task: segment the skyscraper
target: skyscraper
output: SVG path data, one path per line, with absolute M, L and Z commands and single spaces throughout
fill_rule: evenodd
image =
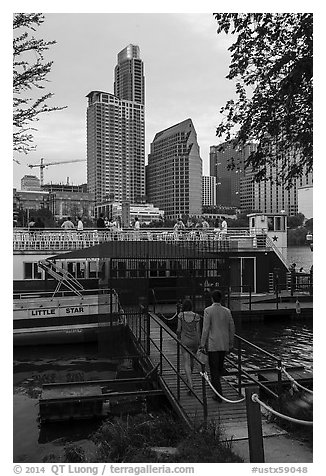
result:
M 289 215 L 294 215 L 298 213 L 298 187 L 307 186 L 312 185 L 312 173 L 305 173 L 299 178 L 293 180 L 293 187 L 287 188 L 287 183 L 279 183 L 280 174 L 287 162 L 296 162 L 295 154 L 289 153 L 286 158 L 281 156 L 272 165 L 267 163 L 267 175 L 268 179 L 257 183 L 254 180 L 254 170 L 250 167 L 244 168 L 244 164 L 250 153 L 256 149 L 256 143 L 249 143 L 242 147 L 234 147 L 232 141 L 216 146 L 210 146 L 210 174 L 216 176 L 217 186 L 217 205 L 238 207 L 243 210 L 254 210 L 266 213 L 279 213 L 283 210 Z M 233 170 L 228 170 L 227 165 L 233 161 L 236 166 Z M 276 153 L 271 144 L 270 151 Z
M 302 176 L 293 180 L 293 184 L 291 188 L 287 188 L 287 183 L 278 183 L 279 176 L 283 167 L 282 160 L 296 161 L 293 154 L 290 154 L 286 159 L 280 158 L 273 166 L 269 165 L 267 167 L 267 175 L 272 178 L 269 180 L 254 183 L 254 189 L 255 209 L 267 213 L 280 213 L 283 209 L 289 216 L 298 214 L 298 187 L 312 186 L 312 172 L 308 173 L 304 172 Z
M 216 177 L 216 204 L 223 206 L 241 208 L 241 184 L 246 175 L 244 168 L 244 161 L 255 147 L 255 144 L 247 144 L 244 148 L 234 147 L 231 141 L 219 145 L 210 147 L 210 175 Z M 233 170 L 228 169 L 228 165 L 234 161 L 235 167 Z
M 87 181 L 89 191 L 94 193 L 96 205 L 108 200 L 137 202 L 145 193 L 145 124 L 143 63 L 139 56 L 139 46 L 130 45 L 118 54 L 118 64 L 115 70 L 115 95 L 101 91 L 91 91 L 87 96 L 88 100 L 87 117 Z
M 114 94 L 121 99 L 135 102 L 141 104 L 145 103 L 144 91 L 145 85 L 143 67 L 143 63 L 140 57 L 140 51 L 139 46 L 130 44 L 118 54 L 118 63 L 115 68 Z
M 216 177 L 210 176 L 202 176 L 202 205 L 205 206 L 216 206 Z
M 169 219 L 175 219 L 183 215 L 200 215 L 202 211 L 202 161 L 197 140 L 197 135 L 191 119 L 188 119 L 182 122 L 157 133 L 150 147 L 150 153 L 148 157 L 147 176 L 147 193 L 149 201 L 161 209 L 165 211 L 165 217 Z

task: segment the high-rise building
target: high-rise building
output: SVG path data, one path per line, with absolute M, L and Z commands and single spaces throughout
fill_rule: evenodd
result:
M 157 133 L 150 147 L 150 153 L 148 157 L 147 176 L 147 191 L 148 201 L 165 211 L 165 218 L 170 219 L 175 219 L 183 215 L 196 216 L 201 215 L 202 209 L 202 160 L 200 157 L 200 152 L 195 129 L 191 119 L 186 120 Z
M 298 189 L 301 187 L 312 185 L 312 173 L 305 173 L 299 178 L 293 180 L 293 184 L 291 188 L 287 188 L 287 183 L 278 183 L 279 175 L 283 167 L 282 162 L 283 159 L 279 159 L 275 165 L 267 167 L 267 176 L 272 178 L 270 180 L 262 181 L 254 184 L 255 209 L 267 213 L 280 213 L 283 209 L 289 216 L 298 214 Z M 294 159 L 289 157 L 288 160 L 292 160 Z
M 298 213 L 298 188 L 301 187 L 312 185 L 312 173 L 303 173 L 302 177 L 293 180 L 293 186 L 289 189 L 286 183 L 279 183 L 280 172 L 284 169 L 286 161 L 295 161 L 294 155 L 290 153 L 286 157 L 281 157 L 272 165 L 267 165 L 266 175 L 269 179 L 257 183 L 253 180 L 254 176 L 254 172 L 251 167 L 244 168 L 244 164 L 250 153 L 256 150 L 256 143 L 249 143 L 243 147 L 235 146 L 231 141 L 217 146 L 211 146 L 210 151 L 210 174 L 216 176 L 217 186 L 217 205 L 232 206 L 238 207 L 242 210 L 253 210 L 265 213 L 279 213 L 283 210 L 289 215 L 294 215 Z M 235 166 L 234 170 L 229 170 L 227 166 L 233 162 Z
M 87 117 L 87 181 L 89 192 L 94 193 L 96 205 L 107 200 L 138 202 L 145 194 L 145 127 L 143 63 L 139 56 L 139 47 L 130 45 L 118 54 L 118 64 L 115 71 L 115 95 L 101 91 L 91 91 L 87 96 L 88 100 Z
M 298 187 L 298 213 L 302 213 L 304 215 L 307 220 L 311 218 L 313 218 L 313 186 L 311 185 L 306 185 L 308 186 L 304 186 Z
M 216 206 L 216 177 L 210 176 L 203 176 L 202 179 L 202 205 L 205 206 Z
M 140 57 L 140 51 L 139 46 L 130 44 L 118 54 L 118 63 L 115 68 L 114 94 L 121 99 L 135 102 L 141 104 L 145 104 L 145 84 L 143 67 L 143 63 Z
M 210 175 L 216 177 L 216 204 L 223 206 L 241 208 L 241 181 L 248 175 L 243 166 L 245 160 L 256 146 L 252 143 L 247 145 L 243 148 L 235 147 L 231 141 L 219 145 L 210 147 Z M 236 164 L 234 170 L 227 168 L 232 163 Z M 248 202 L 248 195 L 245 200 Z

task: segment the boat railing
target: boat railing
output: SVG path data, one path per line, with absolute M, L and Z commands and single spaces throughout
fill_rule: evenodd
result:
M 53 291 L 46 292 L 40 291 L 42 292 L 34 292 L 30 291 L 20 292 L 13 293 L 13 298 L 19 300 L 29 300 L 37 298 L 45 298 L 54 299 L 65 297 L 74 297 L 75 293 L 70 290 L 62 290 L 57 292 L 55 297 L 53 297 Z M 98 296 L 111 294 L 116 296 L 117 292 L 113 289 L 84 289 L 80 291 L 82 296 L 79 296 L 82 300 L 84 296 L 93 296 L 91 295 Z
M 13 247 L 14 251 L 35 251 L 50 250 L 61 251 L 79 249 L 96 245 L 104 242 L 113 241 L 152 241 L 180 243 L 191 242 L 219 242 L 230 243 L 232 247 L 237 246 L 248 248 L 253 248 L 257 247 L 257 243 L 253 234 L 247 229 L 242 228 L 228 229 L 227 234 L 220 233 L 219 229 L 210 228 L 206 229 L 200 228 L 189 228 L 175 230 L 171 228 L 143 228 L 138 231 L 131 229 L 100 229 L 96 230 L 92 229 L 85 229 L 81 231 L 75 230 L 49 229 L 36 230 L 20 229 L 14 229 L 13 238 Z

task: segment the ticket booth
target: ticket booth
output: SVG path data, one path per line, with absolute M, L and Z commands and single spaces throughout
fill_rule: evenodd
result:
M 285 260 L 287 260 L 287 214 L 282 212 L 278 214 L 258 213 L 253 213 L 248 215 L 249 221 L 249 228 L 251 236 L 255 236 L 265 234 L 270 238 L 275 247 L 277 247 L 282 254 Z

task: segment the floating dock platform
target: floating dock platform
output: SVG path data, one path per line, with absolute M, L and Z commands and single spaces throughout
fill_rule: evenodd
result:
M 121 415 L 127 413 L 135 413 L 146 410 L 147 397 L 154 397 L 162 395 L 162 391 L 152 388 L 149 380 L 145 378 L 135 378 L 112 380 L 101 380 L 66 383 L 44 384 L 39 401 L 39 413 L 41 422 L 58 421 L 63 421 L 73 419 L 85 419 L 105 417 L 111 415 Z

